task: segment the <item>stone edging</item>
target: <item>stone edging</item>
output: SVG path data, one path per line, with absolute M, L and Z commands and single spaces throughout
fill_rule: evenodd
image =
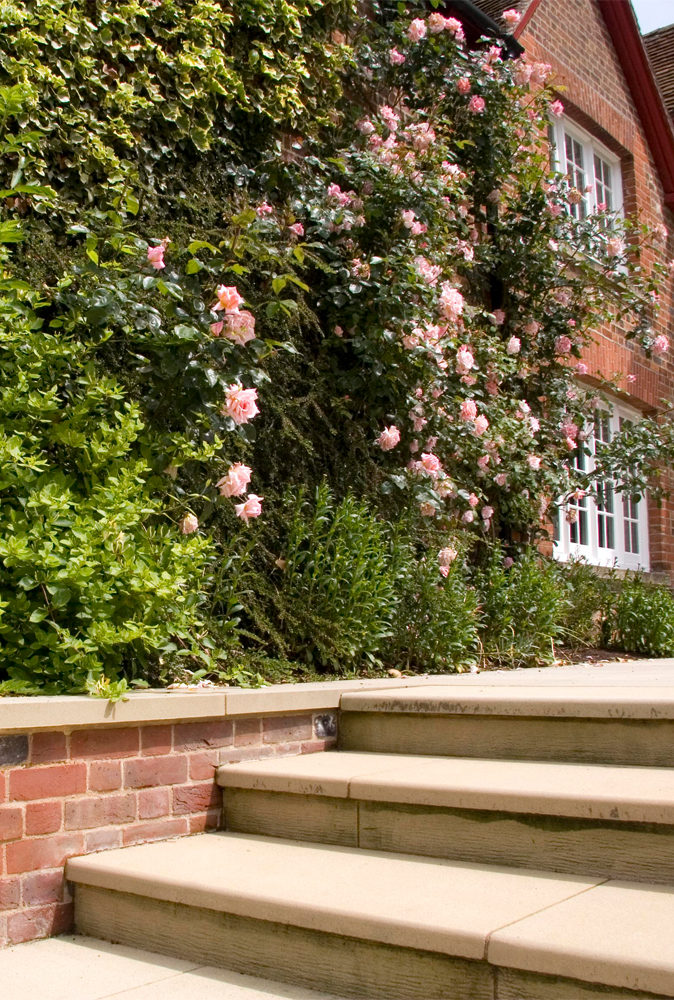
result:
M 127 700 L 114 703 L 101 699 L 84 696 L 62 696 L 10 697 L 0 698 L 0 735 L 58 730 L 63 731 L 93 727 L 114 727 L 208 719 L 219 719 L 243 716 L 282 714 L 337 709 L 343 693 L 370 689 L 397 688 L 442 683 L 448 679 L 439 675 L 412 678 L 361 680 L 298 684 L 275 685 L 257 689 L 226 688 L 188 691 L 182 690 L 169 691 L 157 690 L 130 693 Z

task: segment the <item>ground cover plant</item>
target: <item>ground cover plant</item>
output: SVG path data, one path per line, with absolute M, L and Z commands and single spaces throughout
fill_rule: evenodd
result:
M 666 276 L 663 236 L 604 213 L 577 220 L 570 209 L 581 195 L 551 170 L 546 123 L 561 111 L 544 65 L 509 59 L 492 39 L 468 50 L 460 23 L 427 6 L 374 3 L 366 10 L 349 0 L 128 0 L 32 0 L 0 6 L 1 197 L 0 442 L 4 457 L 0 496 L 6 530 L 0 548 L 0 691 L 109 691 L 191 675 L 250 682 L 290 661 L 318 670 L 356 670 L 363 664 L 434 670 L 463 668 L 482 659 L 513 665 L 549 659 L 559 638 L 591 628 L 587 621 L 570 624 L 569 604 L 535 549 L 553 509 L 595 487 L 572 459 L 587 446 L 587 414 L 611 404 L 606 386 L 584 385 L 583 347 L 599 323 L 610 316 L 643 351 L 658 357 L 669 345 L 651 332 L 659 284 Z M 670 422 L 644 419 L 615 437 L 599 456 L 604 472 L 634 494 L 657 491 L 657 469 L 674 457 Z M 607 634 L 641 649 L 664 649 L 668 641 L 632 639 L 625 597 Z

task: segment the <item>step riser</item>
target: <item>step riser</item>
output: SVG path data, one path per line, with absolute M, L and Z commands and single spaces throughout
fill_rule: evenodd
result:
M 494 968 L 487 964 L 356 939 L 123 893 L 77 885 L 75 893 L 76 928 L 79 933 L 174 956 L 251 975 L 270 978 L 345 996 L 389 1000 L 494 1000 Z M 326 871 L 326 893 L 331 879 Z
M 328 797 L 280 793 L 230 788 L 224 792 L 224 824 L 227 831 L 451 859 L 461 861 L 537 869 L 596 877 L 646 881 L 652 883 L 674 883 L 674 827 L 650 824 L 618 823 L 478 810 L 446 809 Z
M 340 750 L 401 754 L 592 763 L 631 766 L 674 767 L 674 720 L 581 719 L 552 717 L 431 715 L 376 712 L 343 712 L 340 717 L 339 746 Z
M 135 947 L 141 942 L 148 950 L 251 975 L 266 976 L 308 988 L 328 990 L 341 996 L 377 1000 L 669 1000 L 663 995 L 603 987 L 571 979 L 543 976 L 479 962 L 397 947 L 214 911 L 86 886 L 76 886 L 77 932 Z

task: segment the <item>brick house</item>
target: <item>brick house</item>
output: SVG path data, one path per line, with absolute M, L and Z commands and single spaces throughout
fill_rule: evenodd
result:
M 527 59 L 551 64 L 553 82 L 565 107 L 564 116 L 550 125 L 551 153 L 559 169 L 572 176 L 575 187 L 589 189 L 580 211 L 591 211 L 600 203 L 655 227 L 667 229 L 660 248 L 664 261 L 674 258 L 674 130 L 665 103 L 674 110 L 674 26 L 652 33 L 646 40 L 649 57 L 629 0 L 480 0 L 451 0 L 443 9 L 462 20 L 470 43 L 485 34 L 501 38 L 510 56 L 517 58 L 523 50 Z M 674 497 L 660 506 L 648 500 L 624 497 L 608 483 L 600 486 L 600 503 L 588 498 L 578 504 L 578 520 L 571 525 L 562 517 L 554 527 L 554 554 L 559 558 L 581 557 L 594 564 L 649 572 L 658 578 L 674 583 Z M 674 403 L 674 300 L 671 280 L 663 295 L 655 333 L 667 335 L 673 347 L 662 359 L 649 359 L 641 348 L 627 341 L 616 324 L 598 330 L 585 358 L 590 375 L 620 375 L 613 414 L 595 423 L 595 440 L 607 440 L 626 419 L 663 410 L 663 399 Z M 511 36 L 501 17 L 503 9 L 518 9 L 522 18 Z M 648 252 L 641 251 L 642 262 L 648 267 Z M 592 463 L 592 455 L 577 460 Z

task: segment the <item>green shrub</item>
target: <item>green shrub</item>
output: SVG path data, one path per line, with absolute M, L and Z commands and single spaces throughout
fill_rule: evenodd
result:
M 625 579 L 616 597 L 609 620 L 612 645 L 626 652 L 654 656 L 674 656 L 674 597 L 668 588 L 645 583 L 640 577 Z
M 534 550 L 528 551 L 507 568 L 501 549 L 495 548 L 484 568 L 476 572 L 476 586 L 479 594 L 480 626 L 480 638 L 483 658 L 491 665 L 509 668 L 536 666 L 554 660 L 554 642 L 560 637 L 562 616 L 565 609 L 566 598 L 559 586 L 555 564 L 543 558 Z
M 385 658 L 393 667 L 420 672 L 452 672 L 466 668 L 477 660 L 478 640 L 477 598 L 474 590 L 467 585 L 464 568 L 458 558 L 451 566 L 445 579 L 439 573 L 437 561 L 428 557 L 409 564 L 401 586 L 403 595 L 396 619 L 396 628 L 390 644 L 386 648 Z
M 372 662 L 379 658 L 385 641 L 392 635 L 400 603 L 399 577 L 405 549 L 393 536 L 390 526 L 377 518 L 369 504 L 349 494 L 338 503 L 328 486 L 319 487 L 312 502 L 301 492 L 292 503 L 284 553 L 285 564 L 281 584 L 280 624 L 291 654 L 319 667 L 344 670 L 364 660 Z
M 558 580 L 566 598 L 561 607 L 560 629 L 563 643 L 573 648 L 600 646 L 606 641 L 605 630 L 615 591 L 615 582 L 612 575 L 599 575 L 596 568 L 580 561 L 572 561 L 565 564 L 557 564 Z

